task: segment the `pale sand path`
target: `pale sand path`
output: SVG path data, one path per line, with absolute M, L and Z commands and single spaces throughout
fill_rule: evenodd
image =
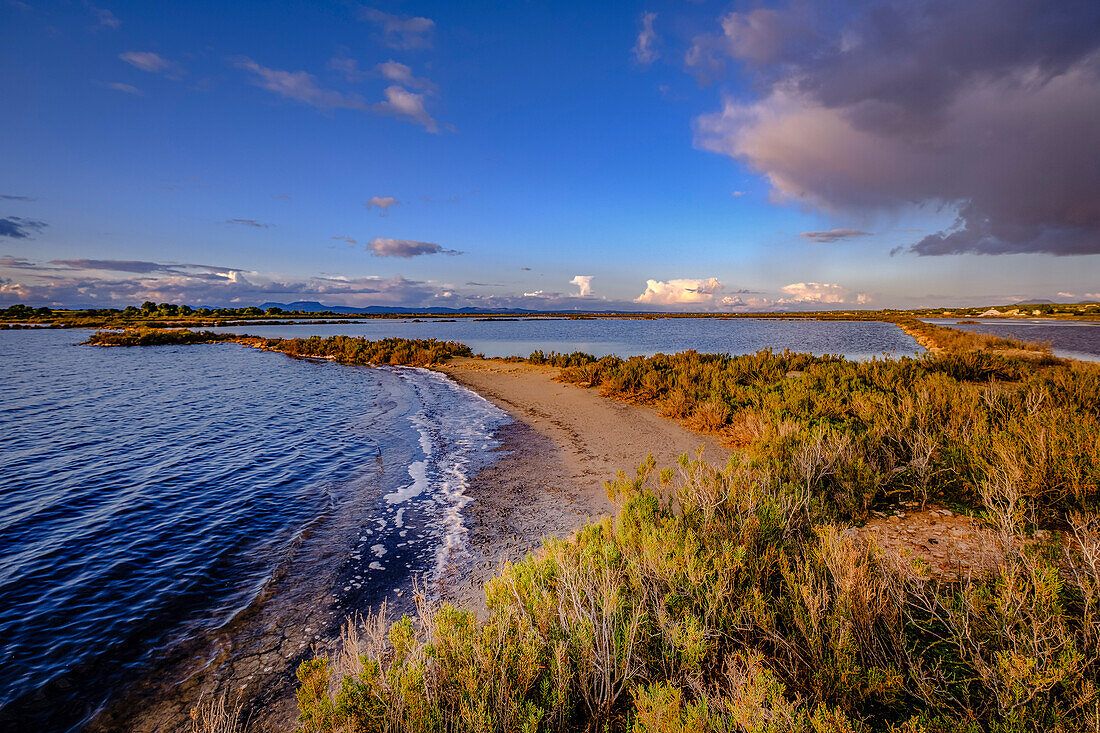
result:
M 632 476 L 637 466 L 652 452 L 659 468 L 673 465 L 680 455 L 704 448 L 703 458 L 714 464 L 724 465 L 731 452 L 710 436 L 692 432 L 649 408 L 601 397 L 597 391 L 554 381 L 558 368 L 494 360 L 456 358 L 436 368 L 464 386 L 474 390 L 508 412 L 516 421 L 500 430 L 502 458 L 476 476 L 466 493 L 474 500 L 465 511 L 470 556 L 457 560 L 443 598 L 483 608 L 482 585 L 504 560 L 514 561 L 540 546 L 544 536 L 566 537 L 586 522 L 614 512 L 603 484 L 622 469 Z

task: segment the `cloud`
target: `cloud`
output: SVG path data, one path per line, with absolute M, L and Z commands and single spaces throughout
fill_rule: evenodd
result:
M 416 77 L 409 66 L 395 61 L 391 60 L 376 65 L 375 71 L 384 78 L 410 88 L 422 89 L 432 94 L 436 89 L 436 85 L 426 78 Z
M 840 241 L 863 236 L 867 236 L 871 233 L 865 231 L 853 229 L 838 228 L 830 230 L 802 232 L 800 236 L 816 242 L 829 243 Z
M 153 52 L 130 51 L 118 55 L 120 59 L 128 64 L 146 72 L 163 74 L 172 78 L 178 78 L 186 72 L 182 67 L 175 63 L 162 57 L 158 54 Z
M 374 104 L 371 109 L 376 112 L 403 118 L 421 125 L 429 132 L 434 134 L 439 132 L 438 124 L 427 111 L 424 104 L 425 95 L 409 91 L 400 86 L 392 85 L 383 90 L 387 101 Z
M 140 96 L 143 94 L 141 90 L 129 84 L 117 82 L 107 84 L 108 88 L 128 94 Z
M 251 81 L 255 85 L 279 95 L 322 110 L 349 109 L 367 111 L 367 103 L 358 95 L 346 95 L 340 92 L 320 87 L 315 76 L 303 71 L 291 72 L 262 66 L 250 58 L 242 57 L 233 62 L 236 67 L 250 72 L 254 75 Z
M 229 219 L 224 223 L 235 224 L 257 228 L 270 228 L 275 226 L 271 224 L 260 222 L 254 219 L 235 218 Z
M 366 78 L 366 74 L 359 68 L 357 60 L 341 56 L 332 58 L 329 62 L 329 68 L 342 73 L 348 81 L 353 83 L 361 81 Z
M 1077 297 L 1072 293 L 1064 292 L 1059 292 L 1058 291 L 1057 296 L 1063 298 L 1073 298 Z
M 381 209 L 380 213 L 383 217 L 387 214 L 389 209 L 402 203 L 394 197 L 390 196 L 373 196 L 364 203 L 364 207 L 369 210 L 374 209 Z
M 13 201 L 18 201 L 31 202 L 36 200 L 35 198 L 21 195 L 0 195 L 0 199 L 4 200 Z
M 135 260 L 93 259 L 55 259 L 48 263 L 55 267 L 47 269 L 61 269 L 86 271 L 95 270 L 140 274 L 156 274 L 185 275 L 191 277 L 206 277 L 212 274 L 222 276 L 237 269 L 218 266 L 195 264 L 177 264 Z
M 706 279 L 672 279 L 668 281 L 661 281 L 650 279 L 646 281 L 646 290 L 633 302 L 655 305 L 711 304 L 722 292 L 725 286 L 714 277 Z
M 334 240 L 344 241 L 351 244 L 357 244 L 358 242 L 356 239 L 346 235 L 337 235 L 330 238 Z
M 531 271 L 532 268 L 524 266 L 520 268 L 523 271 Z
M 93 6 L 88 7 L 96 17 L 98 27 L 116 29 L 121 25 L 121 22 L 110 10 L 97 8 Z
M 379 29 L 382 42 L 391 48 L 408 50 L 430 48 L 432 33 L 435 27 L 434 21 L 425 17 L 403 17 L 372 8 L 364 7 L 359 9 L 358 16 L 360 20 L 374 24 Z
M 813 15 L 815 6 L 799 2 L 786 10 L 761 9 L 722 18 L 723 34 L 699 45 L 747 64 L 762 91 L 755 100 L 724 99 L 721 110 L 695 119 L 696 145 L 738 159 L 767 176 L 777 199 L 808 204 L 829 212 L 875 214 L 917 205 L 944 207 L 957 213 L 953 226 L 915 241 L 908 250 L 918 255 L 1040 253 L 1060 255 L 1100 254 L 1100 128 L 1094 118 L 1100 103 L 1100 5 L 1090 0 L 1000 2 L 929 0 L 916 6 L 878 2 L 856 6 L 840 19 Z M 707 66 L 697 53 L 697 67 Z
M 374 256 L 385 257 L 409 258 L 417 256 L 433 254 L 460 255 L 461 251 L 445 249 L 437 243 L 378 237 L 368 243 L 367 248 Z
M 524 292 L 522 296 L 526 298 L 531 297 L 543 297 L 547 295 L 544 290 L 538 290 L 531 292 Z
M 656 47 L 658 38 L 654 28 L 654 24 L 657 14 L 653 12 L 645 12 L 641 18 L 641 28 L 632 51 L 636 61 L 641 64 L 651 64 L 659 58 L 660 54 Z
M 588 275 L 576 275 L 569 283 L 577 286 L 579 290 L 578 297 L 587 297 L 592 294 L 591 283 L 594 276 Z
M 778 299 L 775 303 L 782 304 L 809 303 L 828 304 L 836 304 L 845 303 L 866 304 L 870 298 L 865 294 L 860 293 L 854 294 L 849 290 L 835 283 L 799 282 L 784 286 L 780 289 L 787 297 Z
M 0 219 L 0 237 L 7 237 L 15 239 L 26 239 L 33 238 L 33 234 L 37 233 L 48 225 L 44 222 L 18 217 L 6 217 Z
M 8 255 L 0 257 L 0 268 L 15 269 L 37 269 L 37 265 L 34 263 L 23 258 L 18 258 Z
M 737 198 L 741 197 L 745 195 L 745 191 L 736 190 L 731 193 L 733 197 Z

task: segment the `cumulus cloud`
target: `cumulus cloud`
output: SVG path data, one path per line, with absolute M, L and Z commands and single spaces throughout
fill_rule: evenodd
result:
M 646 290 L 633 302 L 654 305 L 712 304 L 726 287 L 714 277 L 706 279 L 672 279 L 668 281 L 662 281 L 650 279 L 646 281 Z
M 784 286 L 780 289 L 786 296 L 777 300 L 777 304 L 808 303 L 833 304 L 849 303 L 862 304 L 869 302 L 869 297 L 862 293 L 853 293 L 849 290 L 835 283 L 799 282 Z
M 373 196 L 364 203 L 364 207 L 369 210 L 374 209 L 379 209 L 381 215 L 385 216 L 389 209 L 402 203 L 394 197 L 390 196 Z
M 44 222 L 18 217 L 5 217 L 0 219 L 0 237 L 7 237 L 15 239 L 24 239 L 33 238 L 33 235 L 39 232 L 48 225 Z
M 588 275 L 576 275 L 569 283 L 578 287 L 578 297 L 589 297 L 592 293 L 591 283 L 594 276 Z
M 867 236 L 871 233 L 865 231 L 853 229 L 838 228 L 833 230 L 803 232 L 800 236 L 816 242 L 829 243 L 840 241 L 863 236 Z
M 367 248 L 374 256 L 385 257 L 409 258 L 417 256 L 433 254 L 460 255 L 461 251 L 450 249 L 446 249 L 437 243 L 409 240 L 377 237 L 373 239 L 367 244 Z
M 382 42 L 391 48 L 408 50 L 430 48 L 431 38 L 435 25 L 434 21 L 425 17 L 403 17 L 373 8 L 364 7 L 359 10 L 358 16 L 360 20 L 374 24 L 378 28 Z
M 658 59 L 660 55 L 656 47 L 658 38 L 653 26 L 658 14 L 651 12 L 645 12 L 641 17 L 641 27 L 632 51 L 636 61 L 641 64 L 650 64 Z
M 118 55 L 121 60 L 134 67 L 147 72 L 163 74 L 170 77 L 177 78 L 185 73 L 184 69 L 179 65 L 153 52 L 129 51 Z
M 270 228 L 274 225 L 258 221 L 254 219 L 238 218 L 231 219 L 227 219 L 225 223 L 241 225 L 256 228 Z
M 760 9 L 722 18 L 722 34 L 697 40 L 698 53 L 688 61 L 706 68 L 705 50 L 746 63 L 763 90 L 755 100 L 724 99 L 721 110 L 696 119 L 696 141 L 700 147 L 740 159 L 767 176 L 778 198 L 810 204 L 827 211 L 874 213 L 920 204 L 951 209 L 958 215 L 953 226 L 918 240 L 908 249 L 919 255 L 1044 252 L 1059 255 L 1100 254 L 1100 127 L 1094 119 L 1100 96 L 1100 5 L 1090 0 L 1000 2 L 996 0 L 927 0 L 919 3 L 875 2 L 859 5 L 839 20 L 813 16 L 812 5 L 798 3 L 785 10 Z
M 439 132 L 438 124 L 427 111 L 424 103 L 425 95 L 420 93 L 411 92 L 398 85 L 391 85 L 383 91 L 386 101 L 374 104 L 371 109 L 378 113 L 390 115 L 420 124 L 429 132 L 434 134 Z
M 251 81 L 254 85 L 279 95 L 314 107 L 322 110 L 349 109 L 364 111 L 368 108 L 366 102 L 358 95 L 346 95 L 338 91 L 324 88 L 319 85 L 315 76 L 304 71 L 293 72 L 265 67 L 245 56 L 235 61 L 235 67 L 251 72 L 253 76 Z

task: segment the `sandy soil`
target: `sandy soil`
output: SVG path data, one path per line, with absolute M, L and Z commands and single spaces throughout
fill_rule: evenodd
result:
M 568 536 L 588 519 L 612 513 L 603 483 L 622 469 L 630 474 L 652 452 L 660 467 L 673 465 L 679 455 L 704 447 L 704 459 L 723 464 L 731 453 L 713 437 L 692 432 L 648 408 L 603 398 L 596 391 L 553 381 L 557 368 L 520 363 L 459 358 L 437 368 L 458 382 L 491 400 L 516 420 L 501 430 L 503 456 L 494 465 L 480 472 L 466 492 L 474 500 L 467 509 L 469 557 L 457 558 L 451 584 L 442 590 L 444 598 L 483 608 L 482 586 L 503 561 L 513 561 L 539 546 L 544 535 Z

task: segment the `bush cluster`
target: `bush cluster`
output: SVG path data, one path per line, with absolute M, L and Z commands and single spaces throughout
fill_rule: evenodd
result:
M 953 583 L 933 583 L 912 566 L 882 556 L 866 541 L 821 520 L 806 489 L 739 460 L 720 470 L 684 458 L 677 472 L 655 472 L 652 462 L 608 485 L 620 506 L 616 516 L 588 525 L 569 541 L 548 540 L 540 553 L 508 567 L 486 585 L 488 612 L 483 618 L 451 606 L 423 608 L 416 619 L 404 617 L 386 631 L 380 615 L 372 618 L 337 659 L 317 658 L 300 666 L 298 700 L 303 731 L 633 731 L 640 733 L 703 731 L 891 731 L 897 733 L 1091 730 L 1097 723 L 1100 642 L 1100 521 L 1076 518 L 1063 556 L 1013 540 L 1004 548 L 1006 561 L 997 574 Z

